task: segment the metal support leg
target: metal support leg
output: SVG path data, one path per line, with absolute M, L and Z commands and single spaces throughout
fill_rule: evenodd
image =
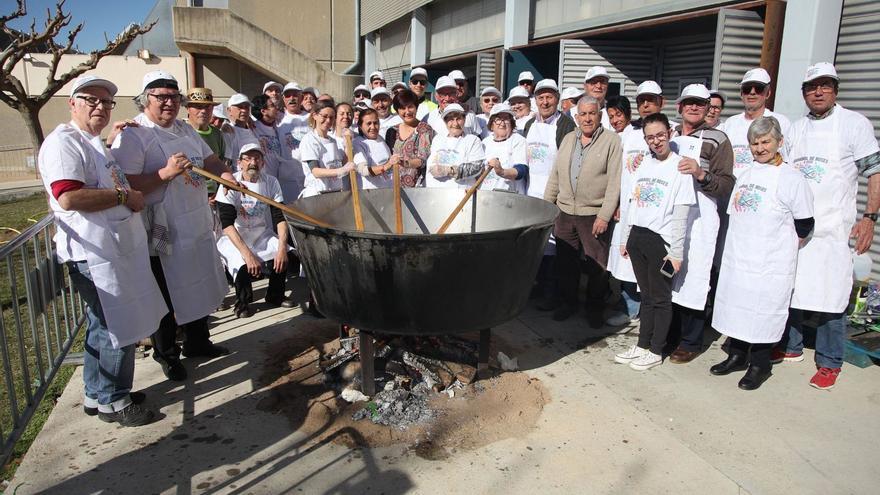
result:
M 375 352 L 372 333 L 360 329 L 359 336 L 359 349 L 361 368 L 362 392 L 368 396 L 372 396 L 376 394 L 375 377 Z
M 489 364 L 488 366 L 491 337 L 491 329 L 484 329 L 480 331 L 479 351 L 477 367 L 477 379 L 483 379 L 488 378 L 489 370 Z

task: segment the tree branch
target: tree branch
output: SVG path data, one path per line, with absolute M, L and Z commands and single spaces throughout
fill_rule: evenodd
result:
M 0 15 L 0 26 L 5 26 L 8 21 L 16 19 L 22 17 L 26 15 L 26 8 L 23 0 L 17 0 L 17 9 L 9 15 Z

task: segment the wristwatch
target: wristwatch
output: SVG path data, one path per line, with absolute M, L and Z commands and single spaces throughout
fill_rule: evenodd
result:
M 712 178 L 712 173 L 707 171 L 704 176 L 703 180 L 698 180 L 697 182 L 702 186 L 708 185 L 710 182 Z
M 863 214 L 863 218 L 865 218 L 869 219 L 873 222 L 876 223 L 878 219 L 878 213 L 874 212 L 875 213 L 865 213 Z

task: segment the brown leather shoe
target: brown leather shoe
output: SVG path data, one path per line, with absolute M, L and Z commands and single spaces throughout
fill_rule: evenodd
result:
M 670 362 L 676 364 L 685 364 L 691 362 L 701 353 L 693 351 L 688 351 L 681 348 L 678 348 L 670 355 L 669 360 Z

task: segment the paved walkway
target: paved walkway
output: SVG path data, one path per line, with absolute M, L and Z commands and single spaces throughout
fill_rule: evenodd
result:
M 148 427 L 128 429 L 107 425 L 81 412 L 82 374 L 78 369 L 9 487 L 18 494 L 129 493 L 355 494 L 368 493 L 568 494 L 572 493 L 819 494 L 870 493 L 877 489 L 875 462 L 880 436 L 875 420 L 880 404 L 880 368 L 846 367 L 834 391 L 819 392 L 806 385 L 814 369 L 811 361 L 777 366 L 771 379 L 759 391 L 745 392 L 736 389 L 737 376 L 711 377 L 707 369 L 723 357 L 717 343 L 691 365 L 666 364 L 642 374 L 612 362 L 613 353 L 635 342 L 635 335 L 590 330 L 582 315 L 563 323 L 552 322 L 546 313 L 531 310 L 495 330 L 495 337 L 515 349 L 521 367 L 542 382 L 552 396 L 534 430 L 522 437 L 504 440 L 473 451 L 459 451 L 441 462 L 419 458 L 404 446 L 352 450 L 330 442 L 313 445 L 287 417 L 259 411 L 255 405 L 267 394 L 257 386 L 268 351 L 312 320 L 297 310 L 262 310 L 249 320 L 237 320 L 227 312 L 215 313 L 214 338 L 236 352 L 209 362 L 185 362 L 191 378 L 181 384 L 168 383 L 153 359 L 138 360 L 135 388 L 147 391 L 149 404 L 161 411 L 162 418 Z

